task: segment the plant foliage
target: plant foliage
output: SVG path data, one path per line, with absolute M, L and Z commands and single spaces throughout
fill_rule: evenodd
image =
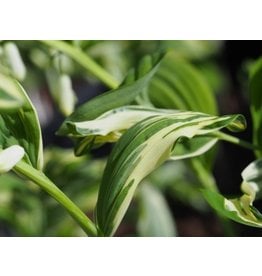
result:
M 43 235 L 45 225 L 53 226 L 44 234 L 73 235 L 112 236 L 116 234 L 130 209 L 136 210 L 136 233 L 145 236 L 177 236 L 176 224 L 166 198 L 166 190 L 171 189 L 180 200 L 200 211 L 207 212 L 207 202 L 223 220 L 228 219 L 248 226 L 262 227 L 262 215 L 253 203 L 261 199 L 262 169 L 262 58 L 252 64 L 248 79 L 253 132 L 253 143 L 243 141 L 230 132 L 245 131 L 247 122 L 242 114 L 220 115 L 215 89 L 221 78 L 216 76 L 217 68 L 212 62 L 212 57 L 220 47 L 210 42 L 193 41 L 181 42 L 148 42 L 148 48 L 138 42 L 64 41 L 7 42 L 3 41 L 0 45 L 0 218 L 10 224 L 22 235 Z M 256 157 L 242 172 L 241 197 L 224 196 L 220 193 L 212 169 L 219 149 L 215 147 L 221 139 L 252 150 Z M 34 95 L 27 87 L 28 83 L 41 84 L 49 90 L 48 99 L 65 119 L 56 131 L 57 136 L 69 136 L 75 145 L 73 149 L 43 148 L 42 131 L 38 116 L 41 112 L 41 107 L 37 112 L 33 103 Z M 80 101 L 75 84 L 78 77 L 92 84 L 98 81 L 108 87 L 107 91 L 88 100 Z M 109 143 L 114 145 L 107 157 L 96 161 L 92 154 L 95 150 Z M 53 198 L 68 212 L 78 225 L 78 229 L 49 197 Z M 26 188 L 19 185 L 30 179 Z M 88 217 L 94 211 L 94 220 Z M 34 181 L 39 187 L 31 188 Z M 174 175 L 166 172 L 171 168 Z M 35 217 L 30 224 L 30 216 Z

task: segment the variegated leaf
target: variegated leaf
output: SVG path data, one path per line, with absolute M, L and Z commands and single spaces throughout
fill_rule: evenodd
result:
M 151 108 L 140 106 L 123 106 L 123 107 L 111 110 L 103 114 L 94 120 L 79 122 L 68 122 L 68 128 L 70 131 L 70 136 L 77 137 L 84 137 L 76 146 L 75 151 L 76 155 L 81 155 L 85 151 L 92 147 L 96 147 L 104 143 L 114 143 L 121 137 L 124 132 L 138 122 L 144 119 L 152 116 L 169 114 L 173 114 L 180 111 L 172 110 Z M 171 159 L 175 160 L 198 156 L 206 152 L 215 145 L 219 138 L 211 137 L 198 137 L 193 140 L 185 139 L 178 144 L 174 153 L 172 154 Z
M 242 175 L 243 181 L 241 185 L 241 189 L 243 193 L 242 197 L 232 199 L 228 199 L 218 193 L 213 192 L 209 190 L 204 190 L 203 192 L 204 196 L 208 202 L 217 212 L 226 217 L 240 223 L 251 226 L 256 227 L 262 227 L 262 214 L 253 206 L 253 202 L 257 199 L 261 198 L 262 178 L 262 159 L 253 162 L 244 169 L 241 175 Z
M 197 67 L 190 63 L 189 61 L 178 56 L 176 51 L 169 51 L 163 59 L 156 73 L 152 79 L 149 86 L 148 93 L 149 98 L 156 107 L 174 109 L 195 111 L 215 115 L 217 115 L 218 110 L 214 93 L 210 87 L 204 76 Z M 202 156 L 193 162 L 197 163 L 201 162 L 207 171 L 211 171 L 215 155 L 215 147 L 213 150 Z M 214 144 L 215 140 L 213 140 Z
M 225 126 L 231 129 L 243 128 L 243 117 L 240 115 L 233 115 L 218 117 L 196 112 L 174 112 L 176 113 L 151 116 L 139 122 L 125 132 L 114 148 L 108 160 L 99 193 L 96 211 L 97 226 L 100 230 L 102 235 L 113 235 L 120 223 L 130 203 L 137 186 L 144 178 L 168 159 L 174 151 L 177 144 L 183 138 L 192 139 L 195 137 L 206 136 L 219 130 Z
M 138 122 L 148 117 L 163 114 L 173 113 L 176 111 L 169 110 L 150 108 L 139 106 L 125 106 L 111 110 L 103 114 L 97 118 L 93 120 L 84 121 L 80 122 L 67 122 L 67 127 L 71 137 L 79 137 L 84 138 L 76 146 L 75 151 L 76 155 L 80 155 L 91 147 L 95 147 L 103 144 L 108 142 L 112 143 L 117 141 L 121 137 L 124 132 Z
M 111 110 L 125 105 L 132 104 L 142 92 L 144 92 L 148 85 L 151 79 L 157 70 L 161 60 L 161 57 L 156 57 L 148 58 L 144 60 L 137 70 L 131 70 L 119 88 L 109 91 L 92 99 L 86 103 L 77 108 L 65 121 L 60 128 L 57 133 L 60 135 L 71 135 L 70 128 L 67 127 L 70 126 L 70 123 L 82 122 L 91 120 L 95 119 L 104 113 Z
M 0 109 L 0 148 L 5 149 L 13 145 L 18 145 L 22 147 L 25 151 L 24 160 L 29 164 L 36 168 L 41 169 L 43 161 L 43 153 L 41 131 L 40 125 L 38 120 L 37 113 L 26 92 L 18 82 L 14 80 L 10 77 L 0 74 L 0 85 L 8 94 L 13 96 L 18 100 L 21 105 L 20 109 L 18 107 L 11 112 L 6 110 Z M 0 102 L 2 98 L 0 93 Z

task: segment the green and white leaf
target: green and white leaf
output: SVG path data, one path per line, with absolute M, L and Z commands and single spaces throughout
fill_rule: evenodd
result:
M 172 214 L 164 197 L 160 190 L 153 186 L 147 183 L 143 183 L 140 188 L 138 193 L 139 207 L 139 215 L 137 225 L 137 229 L 140 236 L 147 237 L 169 237 L 176 236 L 176 228 Z
M 156 57 L 152 57 L 150 65 L 147 58 L 146 61 L 146 66 L 141 65 L 137 70 L 131 70 L 122 84 L 119 88 L 109 91 L 92 99 L 79 107 L 67 118 L 60 128 L 58 132 L 59 135 L 70 135 L 70 127 L 68 130 L 69 123 L 82 122 L 87 121 L 95 119 L 104 113 L 113 109 L 126 105 L 133 103 L 138 96 L 146 89 L 151 79 L 156 72 L 162 58 Z
M 93 120 L 86 121 L 80 122 L 67 122 L 67 127 L 71 136 L 76 137 L 83 137 L 80 143 L 77 144 L 75 150 L 76 155 L 80 155 L 84 152 L 86 152 L 89 148 L 98 146 L 108 142 L 112 143 L 117 141 L 125 131 L 131 127 L 138 122 L 142 120 L 151 116 L 166 114 L 170 113 L 174 113 L 176 111 L 169 110 L 150 108 L 141 106 L 137 106 L 125 106 L 111 110 L 103 114 L 97 118 Z
M 117 142 L 124 132 L 138 122 L 146 118 L 157 115 L 162 115 L 174 113 L 179 111 L 164 109 L 159 109 L 140 106 L 124 106 L 119 108 L 109 111 L 101 115 L 97 119 L 83 122 L 68 122 L 68 128 L 70 131 L 70 136 L 77 137 L 86 137 L 80 141 L 82 142 L 76 145 L 75 151 L 76 155 L 80 155 L 92 147 L 96 147 L 108 142 L 112 143 Z M 171 157 L 172 160 L 176 160 L 198 156 L 206 152 L 215 145 L 219 138 L 211 137 L 199 137 L 192 140 L 186 138 L 177 145 L 174 152 Z
M 136 70 L 131 70 L 119 88 L 112 90 L 94 98 L 79 107 L 67 118 L 58 131 L 57 134 L 62 135 L 68 135 L 74 138 L 76 143 L 75 150 L 76 155 L 81 155 L 85 153 L 89 150 L 90 146 L 90 137 L 81 137 L 81 135 L 74 135 L 74 130 L 71 134 L 72 129 L 72 125 L 79 122 L 84 122 L 96 119 L 101 115 L 113 109 L 126 105 L 131 104 L 137 100 L 140 94 L 146 95 L 146 90 L 151 79 L 157 70 L 161 60 L 161 57 L 157 56 L 152 57 L 148 57 L 143 60 L 142 61 Z M 144 99 L 144 97 L 140 97 L 140 101 Z M 110 139 L 114 140 L 116 137 Z
M 253 124 L 253 142 L 261 148 L 262 148 L 262 58 L 261 58 L 253 64 L 251 70 L 249 80 L 249 87 L 251 106 L 251 112 Z M 260 151 L 256 151 L 256 155 L 259 157 L 262 157 L 262 152 Z
M 38 119 L 36 111 L 27 94 L 20 84 L 9 77 L 0 74 L 0 86 L 5 87 L 8 92 L 16 97 L 22 104 L 22 106 L 10 113 L 5 110 L 1 110 L 0 117 L 0 148 L 5 149 L 13 145 L 18 145 L 22 147 L 25 151 L 24 160 L 29 164 L 38 169 L 42 169 L 43 157 L 42 141 L 40 125 Z
M 220 214 L 239 223 L 255 227 L 262 227 L 262 214 L 253 206 L 253 202 L 257 199 L 261 198 L 262 178 L 262 158 L 253 162 L 244 169 L 241 175 L 242 175 L 243 181 L 241 185 L 241 189 L 243 193 L 242 197 L 232 199 L 228 199 L 218 193 L 207 190 L 203 191 L 204 196 L 210 205 Z
M 224 127 L 230 128 L 231 126 L 243 128 L 243 117 L 239 115 L 233 115 L 218 117 L 196 112 L 174 112 L 176 113 L 151 116 L 139 122 L 125 132 L 123 136 L 119 139 L 110 156 L 107 163 L 99 193 L 96 211 L 97 226 L 100 230 L 102 235 L 113 235 L 120 223 L 131 201 L 137 186 L 145 177 L 164 162 L 170 158 L 179 140 L 185 137 L 192 140 L 194 137 L 205 136 L 214 133 Z

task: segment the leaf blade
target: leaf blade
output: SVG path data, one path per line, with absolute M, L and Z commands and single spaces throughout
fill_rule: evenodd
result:
M 262 178 L 262 159 L 258 159 L 250 164 L 243 170 L 242 174 L 243 181 L 241 185 L 241 189 L 244 194 L 238 198 L 228 199 L 220 194 L 212 191 L 207 190 L 203 190 L 204 197 L 207 201 L 217 212 L 226 217 L 239 223 L 251 226 L 256 227 L 262 228 L 262 215 L 257 209 L 253 207 L 253 202 L 257 199 L 261 198 Z
M 121 221 L 132 199 L 135 190 L 138 184 L 149 174 L 166 160 L 170 157 L 173 148 L 179 138 L 183 137 L 192 138 L 197 135 L 205 135 L 227 126 L 234 121 L 240 119 L 238 115 L 217 117 L 195 112 L 179 112 L 179 113 L 150 117 L 143 120 L 131 127 L 119 140 L 113 150 L 108 160 L 99 192 L 96 213 L 97 224 L 101 231 L 106 235 L 113 235 Z
M 25 161 L 31 165 L 36 168 L 41 169 L 43 164 L 43 148 L 42 141 L 40 124 L 38 119 L 36 110 L 22 86 L 11 78 L 0 74 L 0 80 L 4 78 L 6 80 L 13 84 L 16 88 L 15 92 L 17 97 L 23 104 L 21 108 L 17 109 L 13 113 L 5 112 L 1 112 L 0 117 L 0 146 L 4 149 L 13 145 L 19 145 L 24 148 L 26 153 L 24 157 Z

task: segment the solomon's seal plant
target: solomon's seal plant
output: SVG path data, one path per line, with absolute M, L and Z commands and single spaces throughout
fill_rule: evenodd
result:
M 67 136 L 74 142 L 74 155 L 69 151 L 43 151 L 42 134 L 37 112 L 23 84 L 27 71 L 17 45 L 12 42 L 2 42 L 0 54 L 0 172 L 3 178 L 7 172 L 11 170 L 32 189 L 32 182 L 54 199 L 66 210 L 88 236 L 113 236 L 119 227 L 133 199 L 137 200 L 141 209 L 141 215 L 138 219 L 138 231 L 141 235 L 160 236 L 171 236 L 176 234 L 176 227 L 164 195 L 159 188 L 152 184 L 156 170 L 167 163 L 176 171 L 183 164 L 187 164 L 186 170 L 191 173 L 200 185 L 197 189 L 190 187 L 216 211 L 222 223 L 228 223 L 227 219 L 243 224 L 255 227 L 262 227 L 262 215 L 252 202 L 260 198 L 262 173 L 261 147 L 262 111 L 262 64 L 260 59 L 251 67 L 249 80 L 250 103 L 253 125 L 253 143 L 241 140 L 232 133 L 246 130 L 246 120 L 242 114 L 219 115 L 215 96 L 201 71 L 178 51 L 172 50 L 145 56 L 123 78 L 121 82 L 107 70 L 109 60 L 114 64 L 114 58 L 98 63 L 97 58 L 100 48 L 107 49 L 107 44 L 61 41 L 41 41 L 30 44 L 28 56 L 46 80 L 53 102 L 65 117 L 64 121 L 56 131 L 57 136 Z M 212 170 L 219 141 L 226 141 L 248 149 L 254 152 L 257 158 L 243 170 L 241 189 L 243 193 L 240 197 L 227 198 L 219 192 Z M 76 172 L 73 182 L 86 171 L 88 180 L 96 182 L 89 170 L 98 161 L 85 159 L 94 150 L 107 144 L 114 145 L 107 159 L 101 166 L 103 173 L 99 183 L 76 202 L 64 193 L 62 183 L 63 173 Z M 106 92 L 76 106 L 77 96 L 71 80 L 74 72 L 79 72 L 90 79 L 97 79 L 110 89 Z M 88 199 L 92 202 L 93 218 L 78 206 L 79 203 L 87 208 Z M 55 184 L 55 169 L 57 165 L 59 186 Z M 95 197 L 90 197 L 91 191 L 95 191 Z M 53 180 L 47 174 L 54 176 Z M 11 177 L 18 177 L 9 173 Z M 172 185 L 176 186 L 176 179 Z M 17 225 L 21 225 L 18 219 Z

